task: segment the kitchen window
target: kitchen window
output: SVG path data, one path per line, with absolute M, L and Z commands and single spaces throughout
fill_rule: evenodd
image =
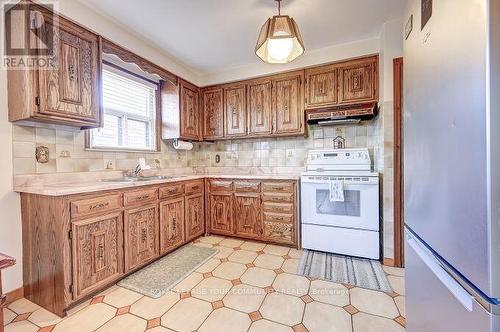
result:
M 157 114 L 159 87 L 159 83 L 140 76 L 114 65 L 107 63 L 103 65 L 102 81 L 103 127 L 90 130 L 89 139 L 89 145 L 90 149 L 139 151 L 159 151 L 157 128 Z

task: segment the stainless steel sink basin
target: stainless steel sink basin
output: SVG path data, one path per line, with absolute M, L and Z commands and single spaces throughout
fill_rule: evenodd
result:
M 103 182 L 113 182 L 122 183 L 141 182 L 159 180 L 164 180 L 176 178 L 182 178 L 186 176 L 156 176 L 136 177 L 132 177 L 127 176 L 120 178 L 106 179 L 100 180 Z

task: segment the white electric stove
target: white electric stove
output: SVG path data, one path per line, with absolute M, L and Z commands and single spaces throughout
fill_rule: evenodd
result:
M 345 255 L 376 259 L 380 258 L 379 211 L 379 178 L 378 173 L 372 172 L 370 155 L 367 148 L 359 148 L 355 149 L 331 149 L 313 150 L 309 152 L 306 171 L 301 175 L 301 208 L 302 248 Z M 344 202 L 331 202 L 329 198 L 329 186 L 331 180 L 339 180 L 344 182 Z

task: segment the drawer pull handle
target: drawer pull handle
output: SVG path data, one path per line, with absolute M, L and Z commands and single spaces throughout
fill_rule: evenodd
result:
M 95 204 L 89 206 L 89 210 L 92 211 L 102 209 L 108 206 L 109 206 L 110 203 L 108 202 L 103 202 Z
M 285 219 L 282 217 L 272 217 L 272 219 L 280 221 L 283 221 Z
M 103 259 L 104 255 L 104 246 L 101 242 L 98 246 L 98 259 Z
M 195 186 L 191 187 L 191 190 L 198 190 L 201 188 L 198 186 Z
M 284 190 L 285 188 L 281 186 L 273 186 L 272 188 L 275 190 Z
M 147 231 L 144 227 L 141 231 L 141 240 L 142 242 L 146 242 L 147 238 Z
M 167 191 L 168 194 L 174 194 L 178 193 L 178 189 L 176 188 L 177 189 L 172 189 Z
M 142 200 L 150 198 L 150 194 L 145 194 L 137 196 L 138 201 L 139 200 Z
M 275 201 L 282 201 L 282 198 L 278 197 L 272 197 L 272 200 Z

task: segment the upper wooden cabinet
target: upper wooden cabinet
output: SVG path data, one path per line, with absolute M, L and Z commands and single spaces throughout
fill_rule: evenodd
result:
M 195 86 L 187 82 L 181 80 L 180 87 L 180 137 L 185 139 L 200 140 L 200 125 L 199 102 L 199 89 Z
M 268 135 L 272 134 L 272 115 L 271 117 L 272 101 L 271 95 L 272 87 L 272 82 L 268 79 L 263 80 L 258 80 L 249 82 L 248 87 L 248 98 L 247 102 L 248 110 L 248 132 L 249 136 Z
M 52 65 L 38 69 L 28 69 L 24 70 L 14 69 L 8 70 L 9 121 L 28 120 L 33 120 L 85 127 L 99 127 L 101 123 L 100 98 L 101 58 L 101 44 L 99 36 L 62 17 L 57 16 L 59 26 L 54 29 L 54 14 L 45 8 L 34 4 L 29 4 L 30 12 L 24 11 L 27 15 L 34 14 L 34 20 L 43 20 L 44 24 L 34 32 L 43 40 L 55 31 L 51 50 Z M 12 26 L 19 31 L 23 27 Z M 25 22 L 30 22 L 32 18 L 27 17 Z
M 306 93 L 305 100 L 306 108 L 313 108 L 337 104 L 338 100 L 338 68 L 334 65 L 325 66 L 307 69 L 305 73 L 306 77 Z
M 339 99 L 339 103 L 344 104 L 374 101 L 378 98 L 378 74 L 378 57 L 371 57 L 343 63 L 339 66 L 339 84 L 340 88 Z
M 273 79 L 272 99 L 274 127 L 273 133 L 280 135 L 281 134 L 304 134 L 304 109 L 303 105 L 304 95 L 303 83 L 304 71 L 299 71 L 278 76 Z
M 224 88 L 224 111 L 225 127 L 224 133 L 225 137 L 239 137 L 247 135 L 247 124 L 246 117 L 247 113 L 246 106 L 246 85 L 237 85 L 235 86 L 231 86 Z
M 224 134 L 223 117 L 223 92 L 222 88 L 214 88 L 210 89 L 203 89 L 201 93 L 202 99 L 203 121 L 203 138 L 207 140 L 211 140 L 215 139 L 222 138 Z
M 376 102 L 378 98 L 378 56 L 371 56 L 363 58 L 316 67 L 306 69 L 305 73 L 306 79 L 306 90 L 305 105 L 306 109 L 327 108 L 339 105 L 345 105 L 369 102 Z

